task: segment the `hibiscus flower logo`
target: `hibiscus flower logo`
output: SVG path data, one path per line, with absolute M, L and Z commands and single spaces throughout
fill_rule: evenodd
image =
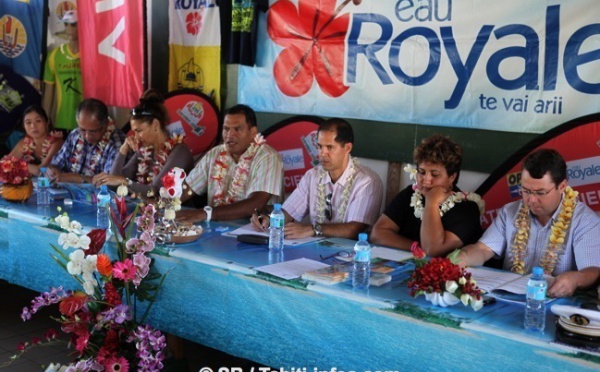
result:
M 193 35 L 198 35 L 202 26 L 202 15 L 198 12 L 190 12 L 186 17 L 186 26 L 187 32 Z
M 268 34 L 275 43 L 285 48 L 276 59 L 273 69 L 274 76 L 278 87 L 285 95 L 295 97 L 302 96 L 308 92 L 312 85 L 314 77 L 322 91 L 332 97 L 339 97 L 349 89 L 343 83 L 344 49 L 344 42 L 349 23 L 349 14 L 339 15 L 340 11 L 351 1 L 346 0 L 336 8 L 336 0 L 299 0 L 297 8 L 290 0 L 280 0 L 270 7 L 268 15 Z M 354 1 L 355 5 L 361 1 Z

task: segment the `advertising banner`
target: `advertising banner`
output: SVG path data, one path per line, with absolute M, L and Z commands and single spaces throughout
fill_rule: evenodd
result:
M 557 150 L 564 158 L 567 164 L 567 173 L 568 183 L 574 190 L 579 191 L 579 200 L 587 205 L 596 212 L 600 212 L 600 114 L 594 114 L 567 122 L 540 136 L 513 155 L 487 178 L 476 192 L 486 201 L 486 210 L 482 218 L 482 226 L 487 228 L 491 223 L 497 214 L 498 209 L 510 202 L 521 198 L 518 192 L 520 185 L 521 172 L 523 161 L 530 153 L 540 148 L 551 148 Z
M 96 2 L 78 1 L 79 36 L 82 76 L 85 76 L 83 89 L 85 97 L 94 97 L 100 99 L 110 106 L 125 107 L 129 108 L 137 105 L 144 89 L 143 82 L 145 68 L 144 59 L 144 43 L 143 0 L 130 0 L 119 2 Z
M 0 65 L 9 67 L 16 73 L 35 79 L 41 79 L 41 61 L 43 20 L 44 0 L 30 0 L 26 1 L 12 0 L 2 0 L 0 3 Z
M 169 69 L 168 90 L 173 90 L 185 88 L 197 90 L 207 95 L 219 105 L 220 98 L 221 50 L 221 34 L 219 12 L 219 8 L 216 4 L 216 0 L 183 1 L 175 0 L 170 0 L 169 7 Z
M 256 65 L 252 67 L 240 66 L 238 100 L 259 111 L 345 117 L 380 121 L 519 132 L 542 133 L 564 122 L 583 115 L 600 112 L 600 8 L 595 0 L 543 0 L 490 2 L 486 0 L 380 0 L 376 1 L 308 0 L 271 0 L 268 13 L 262 20 L 267 31 L 260 33 Z

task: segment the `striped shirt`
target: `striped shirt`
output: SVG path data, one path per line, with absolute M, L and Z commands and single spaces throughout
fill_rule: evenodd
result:
M 581 270 L 591 266 L 600 266 L 600 218 L 588 207 L 583 202 L 578 202 L 572 217 L 571 224 L 564 247 L 563 253 L 558 260 L 553 274 L 557 275 L 569 271 Z M 499 256 L 504 256 L 503 270 L 510 270 L 512 261 L 511 245 L 516 229 L 514 222 L 523 201 L 515 201 L 504 206 L 499 212 L 493 223 L 485 232 L 480 241 L 489 247 Z M 534 266 L 538 266 L 548 244 L 552 223 L 559 216 L 560 209 L 559 207 L 550 220 L 543 227 L 535 217 L 531 216 L 529 239 L 526 252 L 525 265 L 525 273 L 531 273 Z
M 255 192 L 266 192 L 272 195 L 269 204 L 280 202 L 283 193 L 283 163 L 280 155 L 273 148 L 266 144 L 260 146 L 251 162 L 245 192 L 245 198 Z M 214 206 L 213 198 L 214 198 L 213 182 L 209 182 L 215 171 L 214 164 L 223 148 L 223 145 L 218 145 L 203 156 L 186 178 L 186 183 L 189 185 L 193 192 L 199 195 L 207 193 L 208 201 L 209 205 Z M 237 165 L 231 155 L 227 153 L 226 163 L 227 169 L 227 173 L 223 181 L 226 184 L 225 191 L 231 183 L 235 169 Z
M 383 195 L 383 185 L 379 176 L 368 167 L 357 164 L 357 170 L 347 204 L 345 215 L 340 221 L 345 222 L 359 222 L 372 226 L 379 216 Z M 297 221 L 302 221 L 306 215 L 310 215 L 311 224 L 317 223 L 317 212 L 319 174 L 322 169 L 320 165 L 306 172 L 300 181 L 297 187 L 283 205 L 283 209 Z M 356 161 L 352 159 L 342 175 L 336 183 L 332 182 L 328 171 L 322 181 L 326 195 L 332 193 L 331 207 L 332 213 L 332 221 L 339 221 L 338 217 L 345 187 L 351 174 L 351 162 Z

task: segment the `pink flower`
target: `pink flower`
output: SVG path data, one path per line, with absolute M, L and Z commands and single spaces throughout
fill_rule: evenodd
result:
M 135 278 L 136 268 L 131 260 L 132 259 L 127 259 L 123 262 L 119 262 L 119 261 L 114 264 L 113 271 L 113 276 L 118 279 L 128 282 Z

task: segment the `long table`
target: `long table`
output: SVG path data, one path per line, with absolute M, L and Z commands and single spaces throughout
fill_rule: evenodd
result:
M 470 370 L 599 370 L 600 353 L 576 348 L 554 342 L 554 317 L 548 310 L 547 329 L 544 334 L 530 334 L 523 330 L 523 306 L 498 301 L 477 312 L 460 304 L 449 308 L 432 306 L 422 297 L 410 298 L 405 281 L 411 271 L 404 273 L 390 283 L 364 291 L 356 291 L 347 283 L 330 286 L 312 284 L 299 280 L 287 281 L 256 272 L 255 268 L 270 263 L 304 257 L 319 260 L 319 255 L 329 255 L 341 249 L 351 249 L 353 241 L 334 239 L 285 249 L 281 255 L 271 255 L 266 246 L 248 245 L 222 235 L 218 229 L 233 229 L 235 224 L 203 223 L 206 231 L 196 242 L 167 247 L 161 251 L 169 253 L 153 255 L 159 272 L 170 272 L 148 317 L 151 324 L 166 332 L 278 369 L 312 372 L 335 369 L 339 371 Z M 59 232 L 48 224 L 56 214 L 56 205 L 39 209 L 32 200 L 21 204 L 13 204 L 0 199 L 0 278 L 37 291 L 47 291 L 51 285 L 76 289 L 77 283 L 52 260 L 50 243 L 56 244 Z M 76 202 L 72 207 L 63 207 L 72 219 L 90 227 L 95 223 L 95 206 Z M 555 303 L 571 303 L 566 298 Z

